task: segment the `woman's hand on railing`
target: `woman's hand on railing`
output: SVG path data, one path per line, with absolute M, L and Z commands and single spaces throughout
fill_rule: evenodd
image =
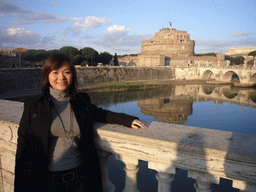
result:
M 142 122 L 136 119 L 132 122 L 131 127 L 131 128 L 136 129 L 140 128 L 145 129 L 147 128 Z

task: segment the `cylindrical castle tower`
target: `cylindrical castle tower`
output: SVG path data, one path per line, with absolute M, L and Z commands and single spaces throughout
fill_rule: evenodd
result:
M 141 46 L 141 55 L 164 55 L 168 57 L 170 57 L 176 55 L 180 55 L 193 56 L 194 54 L 194 50 L 195 42 L 194 40 L 190 40 L 190 34 L 187 33 L 187 31 L 179 31 L 175 29 L 170 27 L 171 28 L 161 28 L 159 32 L 155 34 L 154 38 L 144 41 L 142 41 Z

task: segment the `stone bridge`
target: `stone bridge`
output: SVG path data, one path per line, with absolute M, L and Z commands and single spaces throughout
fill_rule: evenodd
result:
M 225 82 L 229 82 L 234 78 L 238 78 L 240 82 L 241 85 L 247 85 L 251 86 L 256 84 L 256 69 L 255 67 L 251 68 L 228 66 L 230 67 L 213 67 L 207 66 L 209 67 L 199 67 L 197 68 L 198 72 L 198 74 L 201 78 L 199 79 L 212 80 L 213 80 Z

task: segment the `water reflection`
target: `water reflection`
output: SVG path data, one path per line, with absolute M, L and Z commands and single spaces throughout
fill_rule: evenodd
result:
M 172 123 L 177 124 L 183 124 L 187 121 L 187 117 L 192 114 L 192 107 L 193 99 L 190 97 L 175 98 L 169 97 L 171 98 L 155 98 L 151 99 L 141 100 L 138 101 L 138 105 L 141 109 L 141 112 L 147 115 L 150 115 L 160 122 Z
M 193 112 L 193 102 L 213 101 L 216 105 L 223 104 L 227 105 L 227 103 L 236 104 L 241 106 L 242 111 L 244 106 L 252 108 L 256 108 L 256 89 L 243 88 L 239 88 L 230 86 L 219 86 L 205 85 L 200 84 L 196 85 L 181 85 L 169 87 L 158 89 L 138 91 L 116 92 L 108 92 L 104 93 L 100 92 L 95 93 L 89 93 L 91 97 L 93 103 L 99 106 L 102 106 L 109 109 L 112 105 L 116 105 L 120 103 L 125 103 L 135 101 L 137 101 L 137 104 L 143 114 L 152 116 L 158 121 L 162 122 L 179 124 L 183 124 L 187 122 L 188 118 Z

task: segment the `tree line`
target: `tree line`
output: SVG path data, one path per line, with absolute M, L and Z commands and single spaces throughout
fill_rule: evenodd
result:
M 118 67 L 118 58 L 124 57 L 129 55 L 118 55 L 115 52 L 114 56 L 107 52 L 98 53 L 97 51 L 92 48 L 88 47 L 85 47 L 79 50 L 77 48 L 70 46 L 65 46 L 61 48 L 53 50 L 48 50 L 48 51 L 40 49 L 40 50 L 31 49 L 26 51 L 21 54 L 22 59 L 27 61 L 34 62 L 40 62 L 45 60 L 53 53 L 58 53 L 58 52 L 66 54 L 71 58 L 72 62 L 76 65 L 87 66 L 85 65 L 91 66 L 95 66 L 99 64 L 97 63 L 103 63 L 103 65 L 109 64 L 113 57 L 114 59 L 114 65 Z M 245 59 L 243 56 L 233 57 L 226 55 L 224 60 L 229 60 L 232 66 L 233 65 L 239 65 L 243 64 Z M 211 53 L 193 54 L 196 56 L 216 56 L 216 53 L 213 52 Z M 256 54 L 256 51 L 253 51 L 248 54 L 248 56 L 252 56 L 255 58 Z M 137 54 L 131 54 L 128 56 L 137 56 Z
M 103 66 L 107 64 L 111 61 L 113 57 L 114 56 L 107 52 L 98 53 L 95 49 L 89 47 L 85 47 L 81 49 L 80 50 L 74 47 L 70 46 L 65 46 L 61 48 L 53 50 L 39 50 L 31 49 L 26 51 L 21 54 L 22 59 L 27 61 L 34 62 L 41 62 L 47 59 L 51 54 L 56 53 L 62 53 L 67 55 L 71 58 L 72 62 L 76 65 L 80 65 L 84 66 L 88 65 L 91 66 L 95 66 L 99 64 L 97 63 L 103 63 Z M 115 53 L 114 59 L 118 56 Z M 115 60 L 115 65 L 119 65 L 118 64 Z

